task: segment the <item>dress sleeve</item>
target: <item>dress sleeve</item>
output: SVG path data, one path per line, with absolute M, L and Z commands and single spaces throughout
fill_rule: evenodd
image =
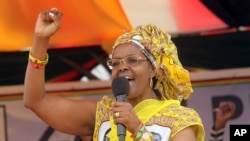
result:
M 194 109 L 180 106 L 181 107 L 176 107 L 176 109 L 173 109 L 175 118 L 176 120 L 174 122 L 174 126 L 172 127 L 172 131 L 170 137 L 171 139 L 178 133 L 184 129 L 192 126 L 195 132 L 196 136 L 196 140 L 199 141 L 204 141 L 205 139 L 205 133 L 203 124 L 201 119 L 199 115 Z

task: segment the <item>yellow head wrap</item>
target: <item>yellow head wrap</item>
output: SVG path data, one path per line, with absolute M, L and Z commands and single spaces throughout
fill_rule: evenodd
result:
M 184 69 L 181 63 L 178 58 L 177 49 L 175 45 L 171 40 L 170 35 L 163 30 L 152 24 L 144 25 L 139 26 L 132 30 L 126 32 L 119 37 L 118 38 L 115 43 L 113 49 L 120 44 L 127 43 L 132 43 L 142 51 L 151 63 L 152 63 L 156 70 L 156 75 L 155 77 L 157 81 L 155 87 L 161 94 L 163 99 L 187 99 L 193 91 L 191 85 L 189 73 L 188 71 Z

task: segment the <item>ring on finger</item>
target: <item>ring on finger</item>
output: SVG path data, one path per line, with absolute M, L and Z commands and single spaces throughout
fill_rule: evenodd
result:
M 51 8 L 50 12 L 49 10 L 49 15 L 51 16 L 55 16 L 56 15 L 58 10 L 56 9 L 58 8 L 53 7 L 55 8 Z
M 119 112 L 115 112 L 114 116 L 117 118 L 121 117 L 120 116 L 120 113 Z
M 49 12 L 50 17 L 51 16 L 55 16 L 56 15 L 52 12 Z

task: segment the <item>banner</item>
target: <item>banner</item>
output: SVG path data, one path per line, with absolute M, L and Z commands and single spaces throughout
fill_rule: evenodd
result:
M 250 83 L 228 83 L 226 84 L 217 85 L 209 86 L 196 87 L 194 88 L 194 92 L 193 94 L 187 102 L 187 106 L 196 109 L 197 111 L 200 115 L 203 121 L 205 127 L 206 135 L 206 141 L 208 141 L 209 135 L 214 122 L 214 119 L 215 113 L 212 111 L 222 103 L 227 102 L 233 102 L 236 107 L 236 111 L 235 114 L 232 119 L 227 122 L 226 126 L 223 141 L 229 141 L 230 133 L 229 129 L 229 125 L 232 124 L 236 124 L 249 125 L 250 123 L 250 118 L 249 120 L 250 114 Z

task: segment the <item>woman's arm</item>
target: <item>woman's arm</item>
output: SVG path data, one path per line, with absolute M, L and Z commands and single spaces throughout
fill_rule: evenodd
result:
M 196 141 L 196 137 L 194 128 L 191 126 L 189 127 L 188 127 L 184 129 L 178 133 L 173 137 L 171 141 Z
M 54 128 L 63 132 L 72 134 L 81 135 L 91 135 L 93 134 L 95 119 L 95 114 L 96 102 L 88 100 L 77 100 L 69 99 L 57 96 L 54 96 L 46 94 L 45 85 L 45 68 L 40 67 L 47 64 L 40 64 L 36 62 L 36 60 L 45 61 L 46 59 L 47 50 L 50 38 L 58 31 L 61 25 L 61 19 L 64 14 L 56 9 L 51 10 L 42 12 L 38 16 L 35 28 L 34 38 L 33 45 L 30 51 L 30 55 L 34 58 L 29 60 L 25 76 L 24 89 L 24 105 L 28 108 L 32 110 L 35 114 L 49 125 Z

